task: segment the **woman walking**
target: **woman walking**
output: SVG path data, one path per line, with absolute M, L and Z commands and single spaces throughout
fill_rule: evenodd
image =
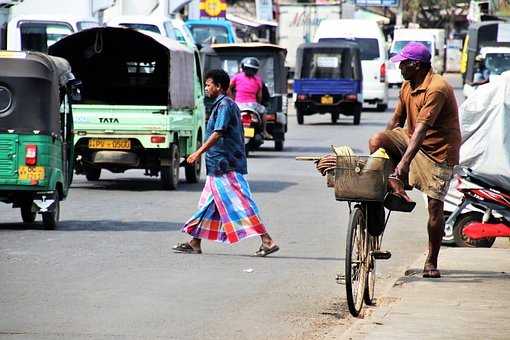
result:
M 241 240 L 253 236 L 260 236 L 262 243 L 255 256 L 266 256 L 279 250 L 278 246 L 272 239 L 260 219 L 258 208 L 252 197 L 248 183 L 244 177 L 247 173 L 247 164 L 244 147 L 244 135 L 239 110 L 234 101 L 225 94 L 230 84 L 230 79 L 227 73 L 222 70 L 210 70 L 205 77 L 205 90 L 208 97 L 214 100 L 206 130 L 207 140 L 201 147 L 187 158 L 189 165 L 199 161 L 202 154 L 206 153 L 205 157 L 207 174 L 206 182 L 199 201 L 199 209 L 185 224 L 182 231 L 192 236 L 190 242 L 177 244 L 173 250 L 178 252 L 196 254 L 201 254 L 201 240 L 206 239 L 229 244 L 236 243 Z

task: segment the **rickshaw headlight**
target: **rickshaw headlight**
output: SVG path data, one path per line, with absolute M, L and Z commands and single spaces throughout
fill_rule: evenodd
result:
M 9 110 L 12 104 L 12 100 L 13 100 L 11 91 L 6 87 L 4 86 L 0 86 L 0 115 L 4 113 Z

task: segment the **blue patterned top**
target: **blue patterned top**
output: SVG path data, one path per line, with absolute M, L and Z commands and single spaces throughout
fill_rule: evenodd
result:
M 220 132 L 222 136 L 206 153 L 205 161 L 206 165 L 207 175 L 212 176 L 222 176 L 231 171 L 235 171 L 242 174 L 247 174 L 247 162 L 245 153 L 244 136 L 243 127 L 241 121 L 241 115 L 238 107 L 232 99 L 225 95 L 220 95 L 214 102 L 211 109 L 211 114 L 206 126 L 206 139 L 210 138 L 213 132 Z

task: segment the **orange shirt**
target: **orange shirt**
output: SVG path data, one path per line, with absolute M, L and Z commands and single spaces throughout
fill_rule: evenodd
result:
M 395 114 L 406 117 L 406 122 L 404 128 L 411 138 L 417 123 L 425 123 L 428 127 L 425 138 L 420 148 L 423 152 L 435 161 L 439 163 L 446 163 L 451 166 L 458 164 L 459 160 L 459 152 L 461 140 L 457 103 L 452 87 L 446 82 L 442 76 L 429 71 L 422 84 L 413 90 L 409 81 L 404 81 L 400 93 L 400 97 L 395 110 Z

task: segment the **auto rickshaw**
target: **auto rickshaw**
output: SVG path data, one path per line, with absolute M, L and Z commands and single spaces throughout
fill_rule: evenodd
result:
M 204 74 L 211 69 L 223 69 L 231 76 L 239 72 L 241 68 L 240 65 L 242 60 L 248 57 L 254 57 L 258 59 L 261 65 L 258 73 L 261 77 L 268 91 L 267 100 L 263 103 L 265 110 L 263 117 L 265 124 L 265 132 L 262 139 L 274 141 L 274 147 L 276 151 L 282 151 L 284 147 L 285 134 L 287 131 L 287 71 L 284 64 L 286 55 L 286 49 L 276 45 L 260 43 L 243 43 L 241 44 L 216 44 L 202 49 L 202 57 Z M 250 129 L 244 121 L 245 129 L 245 137 L 250 135 Z M 256 143 L 256 147 L 250 147 L 252 150 L 262 144 L 263 140 Z
M 359 45 L 355 42 L 347 40 L 331 42 L 306 43 L 299 46 L 297 51 L 294 86 L 296 97 L 295 105 L 298 124 L 303 124 L 305 115 L 330 113 L 332 123 L 336 123 L 340 113 L 344 115 L 353 116 L 354 125 L 359 125 L 363 101 L 362 94 L 362 74 Z
M 37 52 L 22 52 L 0 51 L 0 202 L 12 204 L 14 208 L 20 208 L 22 220 L 26 223 L 34 223 L 37 212 L 42 215 L 43 224 L 46 229 L 56 228 L 60 213 L 60 202 L 67 197 L 73 173 L 73 124 L 71 100 L 78 97 L 78 82 L 74 77 L 68 62 L 64 59 L 50 56 Z

